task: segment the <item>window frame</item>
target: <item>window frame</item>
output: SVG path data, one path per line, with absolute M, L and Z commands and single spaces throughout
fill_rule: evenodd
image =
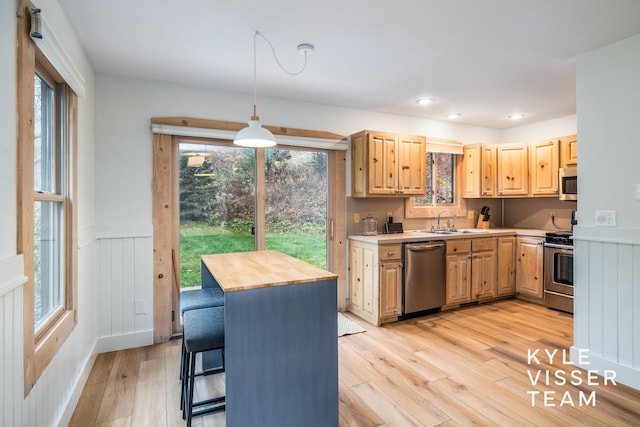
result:
M 28 10 L 29 2 L 25 2 L 25 8 L 18 12 L 17 57 L 18 161 L 17 166 L 18 229 L 17 242 L 17 252 L 23 254 L 25 275 L 29 278 L 24 286 L 23 300 L 24 396 L 27 396 L 37 381 L 77 324 L 77 152 L 77 96 L 29 36 L 30 27 Z M 51 201 L 62 204 L 63 213 L 61 238 L 63 242 L 62 257 L 64 295 L 62 304 L 35 330 L 34 271 L 34 247 L 35 241 L 34 218 L 35 201 Z M 54 133 L 54 138 L 60 138 L 60 151 L 56 160 L 58 167 L 63 163 L 64 175 L 56 177 L 58 187 L 55 193 L 35 191 L 34 182 L 34 97 L 34 77 L 37 71 L 41 78 L 46 76 L 50 85 L 52 81 L 58 94 L 55 98 L 55 119 L 57 127 L 64 122 Z M 64 103 L 57 104 L 62 97 Z
M 414 197 L 409 197 L 405 199 L 405 218 L 436 218 L 439 212 L 445 209 L 451 209 L 457 217 L 466 216 L 467 212 L 466 204 L 462 196 L 462 188 L 461 184 L 462 172 L 462 160 L 463 156 L 453 152 L 444 154 L 454 154 L 454 166 L 453 170 L 454 176 L 454 204 L 414 204 Z M 435 188 L 436 174 L 432 172 L 432 188 Z M 427 148 L 427 153 L 444 153 L 441 151 L 431 151 Z

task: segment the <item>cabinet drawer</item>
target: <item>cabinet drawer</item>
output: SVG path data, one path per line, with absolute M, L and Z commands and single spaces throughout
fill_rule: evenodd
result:
M 381 261 L 392 260 L 400 260 L 402 255 L 402 247 L 399 243 L 398 245 L 383 245 L 379 247 L 379 258 Z
M 467 253 L 471 251 L 471 240 L 456 240 L 452 241 L 446 241 L 446 250 L 447 254 L 463 253 Z
M 496 250 L 496 245 L 497 243 L 495 238 L 490 238 L 488 239 L 476 239 L 472 240 L 472 249 L 474 252 L 479 251 L 483 251 Z

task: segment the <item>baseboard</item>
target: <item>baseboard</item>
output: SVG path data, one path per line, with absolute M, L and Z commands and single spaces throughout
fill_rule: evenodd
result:
M 580 365 L 577 363 L 579 355 L 579 349 L 572 345 L 570 352 L 571 362 L 584 369 L 596 371 L 600 376 L 606 370 L 615 372 L 615 379 L 616 383 L 620 383 L 640 391 L 640 370 L 634 368 L 630 366 L 622 365 L 589 352 L 588 353 L 588 365 Z
M 97 349 L 97 353 L 101 353 L 139 347 L 151 345 L 153 344 L 153 329 L 145 331 L 115 336 L 103 337 L 98 338 L 96 349 Z
M 91 350 L 85 359 L 80 373 L 64 406 L 64 410 L 60 412 L 60 416 L 54 425 L 61 427 L 68 426 L 75 410 L 90 374 L 97 356 L 96 348 L 97 342 L 96 340 Z

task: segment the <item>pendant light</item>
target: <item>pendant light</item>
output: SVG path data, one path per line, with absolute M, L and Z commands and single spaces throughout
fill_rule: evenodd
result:
M 307 44 L 298 45 L 297 51 L 305 55 L 305 62 L 303 68 L 296 73 L 292 73 L 283 68 L 276 55 L 275 49 L 269 40 L 261 33 L 257 31 L 254 34 L 253 57 L 254 72 L 253 93 L 253 113 L 248 122 L 248 127 L 242 129 L 235 135 L 234 144 L 244 147 L 252 147 L 256 148 L 263 147 L 270 147 L 276 145 L 275 137 L 270 131 L 262 127 L 259 116 L 257 114 L 257 97 L 256 92 L 257 82 L 256 39 L 259 36 L 266 40 L 271 47 L 274 56 L 278 64 L 287 74 L 294 75 L 300 74 L 306 67 L 307 63 L 307 54 L 312 52 L 314 48 L 313 45 Z

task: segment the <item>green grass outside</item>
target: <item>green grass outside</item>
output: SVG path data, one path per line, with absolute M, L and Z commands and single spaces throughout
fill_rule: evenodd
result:
M 254 251 L 254 236 L 249 233 L 243 233 L 203 224 L 180 225 L 181 281 L 181 287 L 199 286 L 201 281 L 200 264 L 200 256 L 206 254 Z M 326 236 L 322 234 L 296 233 L 267 233 L 265 237 L 266 243 L 266 249 L 278 251 L 292 256 L 324 269 L 326 265 Z

